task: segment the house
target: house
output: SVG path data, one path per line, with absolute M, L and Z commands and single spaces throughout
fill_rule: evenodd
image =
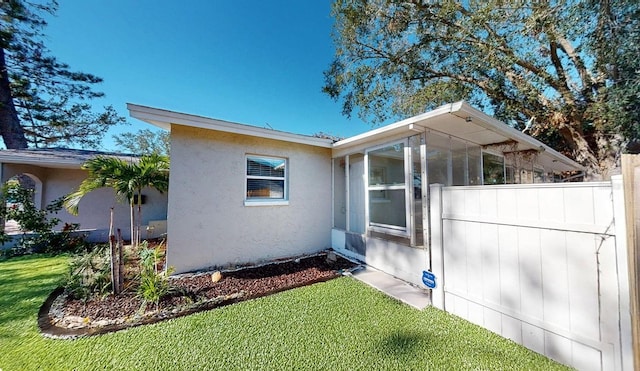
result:
M 137 156 L 105 152 L 60 148 L 10 149 L 0 150 L 0 178 L 3 184 L 12 179 L 22 178 L 27 180 L 34 189 L 34 203 L 37 208 L 44 208 L 53 201 L 74 191 L 86 177 L 86 171 L 80 168 L 86 161 L 97 156 L 113 156 L 126 161 L 137 161 Z M 129 239 L 130 230 L 129 225 L 130 211 L 127 202 L 119 202 L 111 188 L 103 188 L 90 193 L 83 197 L 79 205 L 79 213 L 76 217 L 63 209 L 55 216 L 62 220 L 58 226 L 59 230 L 67 223 L 78 223 L 80 230 L 87 234 L 89 241 L 103 242 L 107 241 L 110 221 L 110 207 L 114 208 L 115 227 L 122 230 L 123 238 Z M 144 190 L 143 230 L 148 234 L 143 233 L 142 237 L 157 237 L 164 233 L 166 228 L 167 194 L 161 194 L 153 189 Z
M 457 102 L 405 120 L 336 142 L 326 139 L 301 135 L 132 104 L 127 104 L 131 116 L 171 132 L 171 189 L 168 202 L 168 234 L 171 238 L 166 260 L 178 273 L 216 266 L 246 263 L 319 251 L 329 247 L 410 282 L 420 284 L 419 273 L 428 266 L 428 214 L 427 201 L 429 184 L 464 185 L 547 182 L 560 181 L 565 173 L 584 171 L 582 166 L 540 142 L 504 124 L 463 102 Z

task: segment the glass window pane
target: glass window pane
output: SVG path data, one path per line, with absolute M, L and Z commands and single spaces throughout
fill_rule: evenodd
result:
M 481 185 L 482 181 L 481 176 L 482 176 L 481 163 L 481 148 L 478 146 L 470 146 L 467 148 L 468 168 L 468 185 Z
M 256 179 L 247 179 L 247 199 L 256 198 L 281 199 L 284 199 L 284 180 Z
M 415 246 L 423 246 L 424 242 L 422 192 L 422 177 L 421 146 L 423 143 L 423 135 L 416 135 L 409 138 L 409 145 L 411 149 L 411 170 L 413 183 L 411 192 L 412 200 L 411 206 L 413 211 L 413 239 Z
M 520 169 L 520 183 L 523 184 L 529 184 L 533 183 L 533 171 L 532 171 L 528 169 Z
M 467 147 L 466 143 L 453 139 L 451 140 L 452 158 L 452 185 L 459 186 L 468 185 L 467 173 L 466 171 L 468 166 L 467 163 Z
M 333 196 L 333 209 L 334 213 L 333 218 L 334 222 L 333 224 L 334 228 L 342 229 L 346 229 L 346 176 L 345 172 L 346 162 L 346 157 L 342 157 L 333 159 L 333 179 L 334 183 Z
M 436 184 L 450 185 L 449 172 L 450 150 L 450 139 L 433 133 L 427 133 L 426 154 L 426 161 L 428 184 Z
M 370 223 L 401 227 L 406 228 L 405 190 L 386 190 L 382 191 L 369 191 L 370 202 L 369 215 Z
M 545 181 L 545 177 L 544 170 L 539 168 L 534 168 L 533 177 L 533 182 L 536 183 L 544 183 Z
M 366 192 L 364 155 L 360 154 L 349 155 L 349 183 L 347 186 L 349 190 L 349 212 L 348 216 L 349 220 L 349 231 L 356 233 L 365 233 L 367 225 L 365 219 L 366 203 L 365 205 Z
M 369 185 L 402 185 L 405 183 L 404 162 L 404 144 L 400 143 L 376 150 L 368 152 L 369 160 Z
M 488 153 L 482 153 L 483 163 L 483 171 L 484 183 L 485 185 L 498 184 L 505 184 L 504 167 L 504 159 L 503 157 Z
M 515 184 L 516 182 L 515 178 L 517 171 L 514 167 L 514 166 L 509 165 L 505 167 L 506 184 Z
M 255 176 L 270 177 L 285 177 L 285 159 L 279 159 L 259 157 L 247 157 L 247 175 Z

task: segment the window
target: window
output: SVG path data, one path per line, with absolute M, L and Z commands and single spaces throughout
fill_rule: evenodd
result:
M 482 153 L 483 165 L 483 179 L 485 185 L 498 184 L 505 184 L 505 170 L 504 157 L 485 152 Z
M 374 150 L 368 151 L 368 166 L 369 226 L 374 230 L 406 235 L 408 230 L 407 225 L 407 186 L 405 164 L 405 143 L 398 143 Z
M 538 167 L 534 167 L 533 176 L 533 182 L 536 183 L 545 183 L 545 173 L 543 169 Z
M 246 160 L 246 201 L 286 201 L 288 196 L 287 193 L 287 160 L 283 158 L 247 155 Z

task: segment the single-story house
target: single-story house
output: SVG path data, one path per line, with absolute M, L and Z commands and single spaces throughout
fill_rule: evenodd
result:
M 0 178 L 3 185 L 11 179 L 22 175 L 29 178 L 34 188 L 34 205 L 42 209 L 55 200 L 76 190 L 86 176 L 86 171 L 80 168 L 87 160 L 99 156 L 110 156 L 119 158 L 125 161 L 137 161 L 137 156 L 106 152 L 60 148 L 36 149 L 10 149 L 0 150 Z M 65 223 L 78 223 L 80 230 L 87 234 L 89 240 L 99 242 L 108 241 L 108 235 L 110 219 L 110 207 L 114 208 L 115 227 L 121 229 L 123 238 L 128 240 L 130 236 L 130 210 L 128 204 L 117 199 L 113 190 L 109 188 L 103 188 L 92 192 L 83 197 L 79 204 L 79 213 L 76 217 L 63 209 L 55 216 L 61 220 L 58 229 L 62 228 Z M 167 194 L 162 194 L 152 189 L 148 189 L 143 192 L 144 198 L 142 238 L 157 237 L 166 232 Z
M 420 273 L 428 267 L 428 185 L 434 183 L 454 185 L 549 182 L 561 181 L 566 174 L 584 171 L 582 166 L 542 143 L 462 102 L 442 106 L 432 111 L 337 142 L 327 139 L 301 135 L 132 104 L 127 104 L 131 116 L 171 132 L 171 166 L 168 208 L 168 234 L 170 238 L 167 261 L 178 273 L 210 267 L 252 262 L 314 252 L 331 247 L 340 252 L 415 284 L 421 284 Z

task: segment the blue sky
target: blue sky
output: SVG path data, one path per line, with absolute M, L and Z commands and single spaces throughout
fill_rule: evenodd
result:
M 104 149 L 115 149 L 111 138 L 114 133 L 152 127 L 128 116 L 127 102 L 258 126 L 302 134 L 313 134 L 320 131 L 345 138 L 372 128 L 356 117 L 349 119 L 341 115 L 341 105 L 322 93 L 323 73 L 333 58 L 334 49 L 331 35 L 333 20 L 330 15 L 330 0 L 275 0 L 263 1 L 235 0 L 231 1 L 211 0 L 169 1 L 149 0 L 64 0 L 46 29 L 47 43 L 53 55 L 73 69 L 94 74 L 105 79 L 98 89 L 106 93 L 106 98 L 94 102 L 96 106 L 112 104 L 132 124 L 112 130 L 104 139 Z

